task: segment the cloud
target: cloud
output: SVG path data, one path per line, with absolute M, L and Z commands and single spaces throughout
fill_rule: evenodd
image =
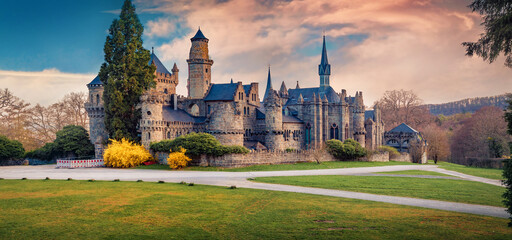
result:
M 354 1 L 348 0 L 276 1 L 236 0 L 218 2 L 203 0 L 153 0 L 150 4 L 138 3 L 147 10 L 180 17 L 184 27 L 192 30 L 184 37 L 174 39 L 157 47 L 160 58 L 170 67 L 175 61 L 181 70 L 181 82 L 177 89 L 179 93 L 186 95 L 187 63 L 190 40 L 199 25 L 210 42 L 210 55 L 215 62 L 212 71 L 212 82 L 227 82 L 232 77 L 245 83 L 256 81 L 260 83 L 260 92 L 264 92 L 267 64 L 271 64 L 274 86 L 279 86 L 282 80 L 289 86 L 295 86 L 297 80 L 302 87 L 318 86 L 317 66 L 320 59 L 321 34 L 325 29 L 329 50 L 329 59 L 332 65 L 331 85 L 338 91 L 345 87 L 352 95 L 359 90 L 364 92 L 366 106 L 381 97 L 385 90 L 396 89 L 413 89 L 425 102 L 436 103 L 455 100 L 468 97 L 500 94 L 511 88 L 510 71 L 499 62 L 490 65 L 477 58 L 468 58 L 460 44 L 464 41 L 475 41 L 482 31 L 479 15 L 471 12 L 464 1 L 425 0 L 421 1 L 403 0 Z M 301 49 L 317 50 L 317 55 L 303 54 Z M 348 41 L 352 36 L 366 36 L 362 41 Z
M 164 18 L 160 18 L 155 21 L 148 21 L 145 27 L 149 30 L 143 33 L 149 37 L 155 37 L 153 36 L 162 37 L 168 36 L 171 32 L 175 31 L 176 27 L 177 21 L 173 19 Z
M 86 74 L 64 73 L 56 69 L 45 69 L 45 70 L 37 72 L 9 71 L 0 70 L 0 81 L 2 84 L 2 88 L 8 88 L 16 96 L 34 105 L 38 103 L 44 105 L 49 105 L 58 101 L 65 95 L 71 92 L 81 92 L 86 91 L 86 84 L 90 82 L 97 75 L 93 74 Z

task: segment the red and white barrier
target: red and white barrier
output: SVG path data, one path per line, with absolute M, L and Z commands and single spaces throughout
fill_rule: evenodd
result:
M 57 168 L 83 168 L 100 167 L 104 166 L 104 162 L 103 159 L 99 159 L 79 160 L 68 160 L 58 159 L 57 162 Z

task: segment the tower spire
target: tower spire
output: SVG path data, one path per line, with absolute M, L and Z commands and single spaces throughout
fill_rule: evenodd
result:
M 330 86 L 329 80 L 330 72 L 331 69 L 328 60 L 326 47 L 325 34 L 323 37 L 323 44 L 322 51 L 321 62 L 319 66 L 320 83 L 320 87 L 323 88 Z
M 266 88 L 263 101 L 264 100 L 267 98 L 270 93 L 270 91 L 273 91 L 272 83 L 271 80 L 270 65 L 269 63 L 268 70 L 267 84 Z
M 154 47 L 152 47 L 152 52 L 150 53 L 154 54 Z

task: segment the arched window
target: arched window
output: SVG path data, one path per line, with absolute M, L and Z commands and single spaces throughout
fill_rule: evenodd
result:
M 331 125 L 330 134 L 330 139 L 339 139 L 339 129 L 337 125 L 337 123 L 336 125 L 335 123 Z
M 345 127 L 345 139 L 348 139 L 349 137 L 349 133 L 348 122 Z
M 100 101 L 100 97 L 98 93 L 96 96 L 96 105 L 99 105 Z
M 171 133 L 169 132 L 167 132 L 167 139 L 170 139 L 171 137 Z
M 148 136 L 148 140 L 151 140 L 151 135 L 149 131 L 147 135 Z

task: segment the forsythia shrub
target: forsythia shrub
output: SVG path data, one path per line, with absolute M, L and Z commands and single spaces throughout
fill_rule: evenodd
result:
M 111 139 L 111 144 L 109 144 L 103 155 L 104 161 L 106 166 L 110 167 L 123 168 L 127 168 L 137 166 L 144 162 L 153 160 L 152 155 L 142 146 L 129 141 L 129 140 L 123 138 L 121 141 Z
M 186 167 L 191 160 L 192 159 L 188 157 L 184 154 L 186 153 L 186 149 L 180 147 L 178 151 L 174 152 L 171 151 L 167 159 L 167 162 L 170 168 L 175 169 Z

